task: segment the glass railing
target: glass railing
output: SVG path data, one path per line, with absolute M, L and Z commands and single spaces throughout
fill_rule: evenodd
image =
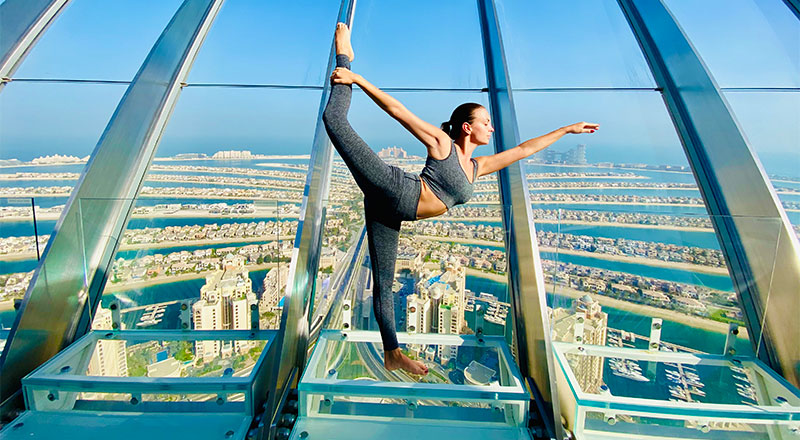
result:
M 63 206 L 54 204 L 50 198 L 14 197 L 1 197 L 0 202 L 0 353 L 5 343 L 8 333 L 16 317 L 16 304 L 22 300 L 45 247 Z M 5 187 L 4 181 L 12 185 L 18 180 L 27 178 L 25 173 L 17 173 L 17 175 L 5 175 L 6 179 L 0 181 L 0 189 L 4 189 L 9 193 L 24 191 L 25 188 Z
M 759 344 L 750 342 L 741 305 L 712 223 L 735 225 L 751 249 L 760 247 L 759 260 L 752 268 L 754 279 L 753 288 L 761 293 L 763 310 L 767 310 L 777 242 L 781 226 L 780 219 L 748 217 L 718 217 L 705 214 L 613 211 L 605 212 L 571 209 L 554 211 L 536 220 L 540 252 L 542 256 L 554 341 L 648 349 L 654 321 L 660 324 L 655 348 L 698 353 L 752 355 Z M 585 314 L 584 335 L 575 334 L 575 314 Z
M 526 426 L 530 398 L 507 344 L 502 337 L 455 335 L 398 333 L 400 348 L 410 357 L 425 363 L 430 373 L 422 377 L 399 370 L 388 371 L 383 365 L 383 355 L 378 332 L 353 331 L 349 332 L 323 331 L 299 386 L 300 397 L 299 416 L 307 418 L 353 418 L 361 420 L 383 420 L 387 417 L 400 418 L 407 422 L 445 424 L 449 423 L 491 427 L 521 428 Z
M 215 194 L 219 189 L 199 187 L 167 188 L 176 195 L 167 199 L 148 196 L 148 191 L 160 191 L 166 188 L 145 188 L 133 208 L 126 228 L 120 236 L 106 236 L 109 247 L 118 241 L 117 252 L 104 268 L 97 270 L 96 275 L 107 278 L 98 310 L 94 318 L 94 329 L 113 329 L 112 317 L 119 314 L 119 329 L 141 330 L 188 329 L 197 330 L 278 329 L 293 240 L 297 227 L 298 205 L 277 201 L 281 194 L 250 189 L 223 189 L 224 195 Z M 83 233 L 104 234 L 103 229 L 93 224 L 89 216 L 130 200 L 81 199 L 82 225 Z M 91 251 L 87 241 L 83 254 L 86 273 L 91 275 Z M 227 191 L 243 191 L 236 198 Z
M 217 331 L 93 331 L 83 337 L 23 379 L 23 387 L 29 411 L 94 411 L 179 412 L 183 411 L 234 412 L 253 416 L 260 407 L 266 393 L 267 382 L 262 377 L 265 368 L 269 368 L 273 354 L 272 343 L 276 335 L 275 331 L 243 330 Z

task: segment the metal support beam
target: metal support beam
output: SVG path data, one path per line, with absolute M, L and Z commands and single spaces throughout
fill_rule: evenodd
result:
M 314 302 L 314 294 L 322 243 L 333 158 L 333 150 L 322 121 L 322 115 L 330 93 L 330 85 L 327 79 L 335 67 L 335 53 L 332 47 L 323 87 L 307 177 L 290 266 L 281 321 L 281 338 L 278 350 L 281 361 L 276 363 L 270 380 L 273 382 L 266 408 L 270 423 L 268 438 L 273 438 L 281 400 L 291 386 L 292 378 L 298 378 L 304 366 L 308 343 L 310 310 Z M 337 22 L 343 22 L 352 27 L 356 0 L 342 0 Z M 331 23 L 331 33 L 333 34 L 335 23 Z
M 783 0 L 786 4 L 792 11 L 799 20 L 800 18 L 800 0 Z
M 38 39 L 70 1 L 68 0 L 7 0 L 0 5 L 0 91 L 9 80 L 11 76 Z
M 113 259 L 136 197 L 155 152 L 159 139 L 172 111 L 191 64 L 223 0 L 185 0 L 159 38 L 117 107 L 68 201 L 43 254 L 12 327 L 6 347 L 0 358 L 0 401 L 8 401 L 19 390 L 21 378 L 49 359 L 89 329 L 94 309 L 99 303 L 109 267 Z
M 563 437 L 556 385 L 555 367 L 550 335 L 543 270 L 540 259 L 527 182 L 523 162 L 518 162 L 498 172 L 498 178 L 506 239 L 508 284 L 516 332 L 517 361 L 523 376 L 532 380 L 537 403 L 551 433 L 559 439 Z M 520 141 L 509 76 L 497 14 L 493 0 L 478 0 L 478 4 L 487 73 L 490 108 L 495 128 L 495 149 L 498 153 L 517 146 Z
M 647 0 L 618 0 L 641 46 L 656 79 L 682 142 L 721 245 L 745 318 L 750 337 L 759 358 L 797 387 L 800 383 L 800 328 L 797 322 L 800 310 L 797 294 L 800 290 L 800 245 L 783 207 L 763 168 L 744 136 L 719 88 L 676 21 L 661 1 Z

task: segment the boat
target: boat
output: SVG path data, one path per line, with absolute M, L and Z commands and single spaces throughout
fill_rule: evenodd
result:
M 641 374 L 641 368 L 636 362 L 626 359 L 624 360 L 612 358 L 610 364 L 613 374 L 617 376 L 640 382 L 648 382 L 651 380 Z
M 153 319 L 148 319 L 146 320 L 144 319 L 142 320 L 136 324 L 136 327 L 149 327 L 159 323 L 161 321 L 159 320 L 157 321 Z

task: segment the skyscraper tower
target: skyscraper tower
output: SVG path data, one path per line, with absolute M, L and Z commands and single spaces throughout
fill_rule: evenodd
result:
M 244 266 L 244 257 L 232 254 L 228 254 L 223 261 L 223 268 L 206 277 L 206 283 L 201 289 L 201 299 L 192 306 L 194 328 L 200 330 L 245 329 L 250 328 L 249 310 L 251 304 L 256 304 L 257 300 L 252 288 L 252 283 L 249 277 L 249 272 Z M 215 357 L 219 355 L 230 356 L 235 348 L 238 353 L 250 346 L 250 341 L 236 341 L 233 346 L 213 340 L 196 341 L 196 351 L 198 356 L 207 359 Z
M 606 342 L 608 323 L 608 314 L 602 311 L 600 304 L 587 294 L 578 299 L 574 300 L 572 309 L 560 308 L 553 310 L 553 338 L 558 341 L 604 346 Z M 596 392 L 602 384 L 604 358 L 599 356 L 575 356 L 569 355 L 568 360 L 583 391 L 589 393 Z
M 126 342 L 123 340 L 104 340 L 102 339 L 98 341 L 89 363 L 88 370 L 88 375 L 93 376 L 105 376 L 124 377 L 128 376 Z M 91 328 L 97 330 L 108 330 L 112 329 L 112 314 L 111 310 L 99 307 Z

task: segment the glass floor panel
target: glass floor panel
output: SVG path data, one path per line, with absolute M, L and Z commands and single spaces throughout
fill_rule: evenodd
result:
M 274 355 L 273 342 L 277 333 L 273 331 L 255 330 L 188 331 L 174 330 L 134 330 L 130 331 L 92 331 L 25 377 L 22 382 L 27 409 L 35 411 L 82 411 L 105 412 L 117 411 L 170 412 L 205 411 L 212 413 L 241 413 L 252 417 L 266 394 L 266 382 L 260 378 L 265 367 L 272 365 Z
M 563 414 L 579 439 L 632 438 L 774 439 L 800 439 L 800 392 L 754 358 L 712 355 L 560 343 L 554 343 L 557 365 L 558 387 Z
M 465 426 L 457 424 L 426 424 L 410 423 L 402 420 L 380 421 L 349 419 L 301 419 L 294 426 L 290 440 L 320 439 L 331 440 L 368 440 L 380 439 L 384 440 L 401 439 L 428 440 L 440 440 L 444 438 L 455 438 L 463 440 L 532 440 L 526 429 L 521 428 L 482 426 Z
M 321 334 L 299 386 L 299 419 L 312 428 L 316 422 L 332 423 L 337 420 L 344 424 L 356 421 L 380 421 L 393 432 L 395 422 L 436 426 L 459 426 L 479 431 L 483 428 L 505 430 L 506 434 L 525 428 L 530 399 L 509 349 L 502 337 L 426 334 L 398 334 L 399 343 L 409 356 L 420 360 L 428 366 L 430 373 L 422 377 L 398 371 L 389 372 L 383 366 L 379 333 L 363 331 L 346 332 L 326 331 Z

